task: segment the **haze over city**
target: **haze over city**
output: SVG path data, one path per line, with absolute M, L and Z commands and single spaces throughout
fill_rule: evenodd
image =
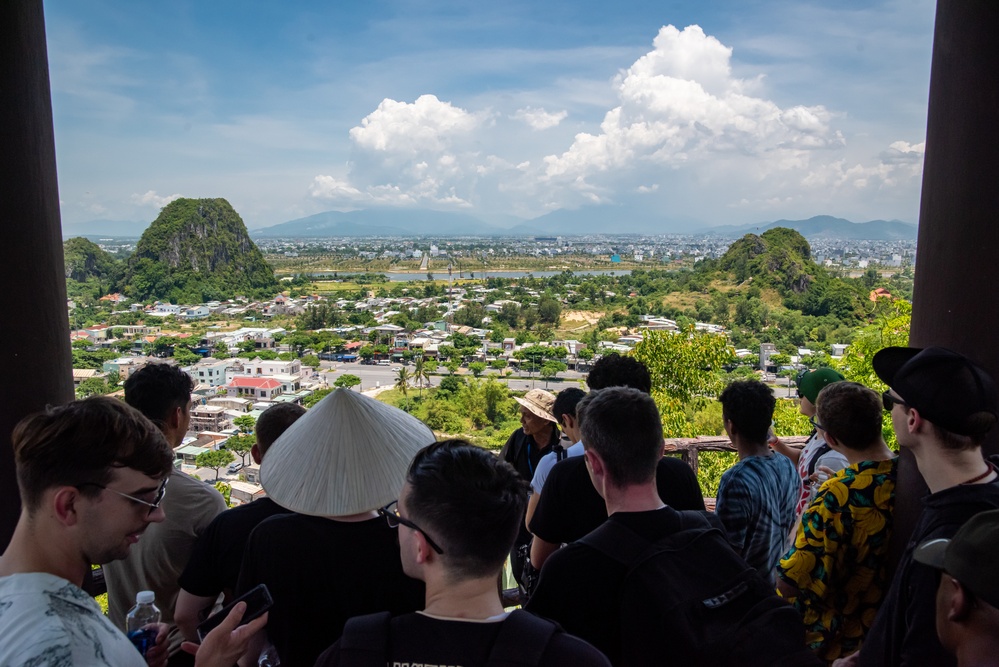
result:
M 252 230 L 327 211 L 383 208 L 461 213 L 506 227 L 555 211 L 607 207 L 663 219 L 664 231 L 822 215 L 916 222 L 919 200 L 934 5 L 929 0 L 837 3 L 761 2 L 631 2 L 621 6 L 595 2 L 507 3 L 295 3 L 291 5 L 183 2 L 151 5 L 55 0 L 45 4 L 64 232 L 94 219 L 130 222 L 136 234 L 176 197 L 226 197 Z

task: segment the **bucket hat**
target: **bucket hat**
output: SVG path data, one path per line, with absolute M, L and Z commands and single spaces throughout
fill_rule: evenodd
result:
M 550 392 L 540 389 L 531 389 L 523 398 L 515 397 L 515 400 L 522 406 L 526 408 L 533 414 L 543 419 L 557 423 L 557 421 L 552 412 L 555 400 L 555 396 Z
M 282 434 L 268 450 L 261 465 L 261 483 L 270 498 L 286 509 L 303 514 L 321 516 L 346 516 L 379 508 L 398 498 L 410 463 L 417 451 L 436 440 L 432 431 L 415 417 L 375 399 L 347 389 L 338 389 L 322 399 Z

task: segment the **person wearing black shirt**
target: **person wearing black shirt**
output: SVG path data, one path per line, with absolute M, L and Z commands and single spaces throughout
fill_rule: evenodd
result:
M 506 463 L 486 451 L 458 439 L 432 444 L 415 456 L 398 502 L 382 510 L 389 525 L 399 530 L 399 549 L 405 573 L 426 583 L 426 603 L 423 611 L 390 618 L 389 614 L 376 614 L 349 620 L 340 640 L 321 655 L 315 667 L 347 666 L 359 663 L 363 653 L 364 664 L 397 665 L 456 665 L 482 667 L 502 653 L 506 664 L 588 667 L 609 667 L 606 657 L 587 643 L 564 633 L 554 624 L 522 611 L 505 612 L 495 585 L 526 508 L 528 484 Z
M 574 542 L 600 526 L 608 517 L 605 503 L 591 482 L 584 457 L 575 457 L 558 463 L 553 468 L 543 489 L 530 525 L 535 541 L 531 554 L 532 563 L 539 569 L 554 550 L 544 549 L 548 544 L 559 545 Z M 656 485 L 662 502 L 677 510 L 705 510 L 704 500 L 696 476 L 688 465 L 678 458 L 662 457 L 656 466 Z
M 236 587 L 246 542 L 252 530 L 268 517 L 289 512 L 267 497 L 222 512 L 214 519 L 196 541 L 189 560 L 179 580 L 180 588 L 174 620 L 188 641 L 197 641 L 196 627 L 207 615 L 222 593 L 228 601 Z M 263 412 L 255 425 L 256 442 L 251 450 L 251 457 L 259 465 L 268 448 L 300 417 L 305 414 L 305 409 L 297 404 L 286 403 L 272 406 Z
M 513 432 L 499 454 L 499 458 L 511 464 L 525 481 L 530 482 L 533 478 L 535 469 L 542 457 L 551 452 L 561 439 L 556 419 L 552 413 L 555 397 L 549 392 L 539 389 L 532 389 L 523 398 L 514 397 L 520 405 L 521 421 L 522 426 Z M 512 571 L 518 583 L 523 585 L 522 576 L 528 548 L 533 537 L 522 519 L 517 539 L 510 554 Z

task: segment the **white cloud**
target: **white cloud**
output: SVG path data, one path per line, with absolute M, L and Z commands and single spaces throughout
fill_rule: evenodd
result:
M 149 206 L 158 208 L 162 208 L 171 202 L 182 197 L 182 194 L 174 194 L 166 196 L 160 196 L 154 190 L 150 190 L 141 195 L 136 193 L 131 195 L 131 201 L 135 204 L 142 206 Z
M 349 135 L 359 148 L 385 152 L 415 154 L 425 151 L 436 152 L 445 150 L 453 140 L 474 130 L 484 123 L 485 116 L 481 114 L 472 114 L 447 102 L 443 102 L 433 95 L 422 95 L 412 104 L 384 98 L 377 109 L 362 120 L 361 125 L 350 130 Z
M 315 177 L 313 182 L 309 189 L 311 195 L 315 198 L 333 200 L 341 200 L 364 199 L 365 195 L 358 190 L 347 183 L 328 175 L 319 175 Z
M 620 105 L 606 113 L 598 134 L 579 133 L 566 153 L 545 157 L 548 178 L 583 178 L 612 169 L 637 167 L 643 163 L 675 165 L 725 156 L 750 156 L 758 160 L 784 160 L 783 152 L 843 146 L 843 136 L 830 128 L 831 113 L 821 106 L 781 108 L 774 102 L 747 94 L 757 83 L 732 77 L 730 61 L 732 50 L 694 24 L 681 31 L 665 25 L 654 40 L 654 50 L 640 58 L 618 78 L 617 87 Z
M 558 126 L 564 119 L 568 117 L 568 112 L 564 110 L 552 113 L 547 111 L 543 108 L 535 109 L 531 107 L 526 107 L 516 111 L 512 118 L 523 122 L 535 130 L 543 130 Z
M 594 204 L 633 204 L 644 208 L 664 206 L 677 213 L 723 223 L 727 211 L 766 212 L 785 216 L 856 212 L 872 201 L 884 211 L 911 199 L 918 190 L 923 144 L 896 141 L 882 150 L 870 147 L 873 138 L 861 137 L 849 147 L 840 126 L 848 115 L 819 104 L 809 104 L 784 91 L 779 103 L 769 98 L 764 75 L 742 64 L 733 68 L 733 49 L 694 25 L 681 30 L 669 25 L 660 29 L 651 49 L 609 81 L 613 95 L 596 127 L 570 105 L 577 125 L 590 128 L 570 138 L 564 123 L 571 110 L 553 111 L 523 104 L 527 96 L 517 99 L 514 112 L 502 111 L 503 97 L 489 97 L 471 109 L 426 93 L 409 102 L 385 99 L 350 131 L 351 155 L 345 175 L 315 177 L 310 188 L 311 196 L 332 202 L 475 209 L 532 216 L 548 210 Z

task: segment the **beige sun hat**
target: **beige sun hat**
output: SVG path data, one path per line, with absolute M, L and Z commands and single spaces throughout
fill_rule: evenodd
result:
M 514 397 L 517 402 L 535 415 L 546 420 L 558 423 L 552 412 L 555 400 L 554 394 L 541 389 L 532 389 L 522 398 Z
M 411 460 L 420 449 L 436 440 L 432 431 L 415 417 L 375 399 L 347 389 L 338 389 L 318 402 L 280 436 L 268 450 L 261 465 L 261 482 L 269 497 L 284 508 L 303 514 L 319 516 L 345 516 L 377 509 L 398 498 Z

